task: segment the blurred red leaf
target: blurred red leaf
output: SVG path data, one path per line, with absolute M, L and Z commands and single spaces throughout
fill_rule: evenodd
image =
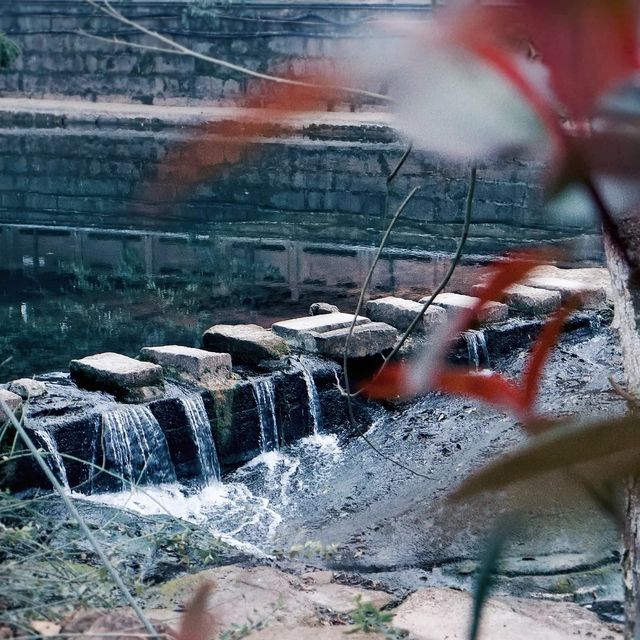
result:
M 483 307 L 489 302 L 501 299 L 508 288 L 522 279 L 549 256 L 544 252 L 535 253 L 529 252 L 515 255 L 493 267 L 485 287 L 480 290 L 476 304 L 471 308 L 459 314 L 456 320 L 448 327 L 446 336 L 438 343 L 431 346 L 429 357 L 422 357 L 410 363 L 392 363 L 385 367 L 363 386 L 363 393 L 374 400 L 399 396 L 406 397 L 431 390 L 435 390 L 476 399 L 511 413 L 523 422 L 526 429 L 530 425 L 541 424 L 535 413 L 535 404 L 543 369 L 551 351 L 557 342 L 566 319 L 577 306 L 577 300 L 571 300 L 557 310 L 543 328 L 531 351 L 520 382 L 510 380 L 495 371 L 472 371 L 465 367 L 448 365 L 445 359 L 448 346 L 460 333 L 473 325 Z
M 199 586 L 188 605 L 182 617 L 179 632 L 175 635 L 176 640 L 208 640 L 211 638 L 213 629 L 213 617 L 209 612 L 207 608 L 207 601 L 213 586 L 211 582 L 205 582 Z

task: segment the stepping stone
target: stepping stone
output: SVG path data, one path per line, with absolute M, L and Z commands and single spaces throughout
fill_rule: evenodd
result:
M 141 361 L 116 353 L 106 352 L 71 361 L 69 366 L 72 380 L 80 387 L 91 390 L 103 391 L 113 394 L 120 401 L 130 403 L 137 403 L 150 401 L 161 397 L 164 392 L 163 371 L 162 367 L 156 364 Z
M 221 324 L 212 326 L 203 334 L 202 343 L 205 350 L 230 354 L 233 362 L 240 365 L 255 366 L 265 360 L 279 359 L 289 354 L 289 347 L 285 341 L 273 332 L 257 325 L 250 324 L 234 325 L 225 325 Z
M 559 307 L 561 303 L 561 296 L 560 292 L 536 288 L 523 285 L 514 285 L 506 290 L 503 302 L 511 309 L 527 316 L 534 316 L 547 315 Z M 475 285 L 472 290 L 474 292 L 481 288 L 483 285 Z
M 339 313 L 330 313 L 303 317 L 275 323 L 272 327 L 273 332 L 287 341 L 290 345 L 296 349 L 313 353 L 318 351 L 316 340 L 319 335 L 336 330 L 350 327 L 354 318 L 353 314 Z M 371 323 L 370 319 L 359 315 L 356 325 Z
M 442 307 L 452 314 L 468 309 L 475 305 L 478 299 L 474 297 L 455 293 L 442 293 L 435 297 L 434 303 L 438 306 Z M 505 320 L 508 316 L 508 306 L 499 302 L 488 302 L 480 314 L 479 321 L 485 323 L 499 322 Z M 427 301 L 430 297 L 426 296 L 418 302 L 423 303 Z
M 176 345 L 154 347 L 145 347 L 140 350 L 140 359 L 161 365 L 166 372 L 170 372 L 187 381 L 207 385 L 215 383 L 226 379 L 231 375 L 232 361 L 230 354 L 213 352 L 200 349 Z
M 596 309 L 601 308 L 607 305 L 607 291 L 605 287 L 574 279 L 562 277 L 535 276 L 526 280 L 524 284 L 530 287 L 559 292 L 563 301 L 575 295 L 579 295 L 582 300 L 583 307 L 589 309 Z
M 612 303 L 612 284 L 609 272 L 606 268 L 559 268 L 553 265 L 545 265 L 535 268 L 530 277 L 549 277 L 576 280 L 582 283 L 605 289 L 608 301 Z
M 0 397 L 6 404 L 9 410 L 15 414 L 19 419 L 23 401 L 19 395 L 5 389 L 0 389 Z M 0 407 L 0 421 L 3 423 L 9 420 L 9 415 Z
M 46 388 L 43 382 L 30 378 L 21 378 L 10 383 L 9 388 L 10 391 L 20 396 L 25 400 L 40 397 L 46 393 Z
M 367 316 L 372 320 L 386 323 L 402 331 L 406 330 L 421 311 L 423 304 L 410 300 L 391 296 L 368 301 L 366 307 Z M 446 311 L 441 307 L 431 305 L 427 310 L 421 321 L 416 327 L 416 331 L 425 331 L 437 324 L 446 323 L 447 316 Z
M 380 322 L 369 322 L 355 326 L 349 343 L 348 358 L 358 358 L 376 355 L 391 350 L 395 344 L 398 336 L 397 331 L 388 324 Z M 316 334 L 315 339 L 317 351 L 322 355 L 338 360 L 343 359 L 347 337 L 349 333 L 349 326 L 338 329 Z

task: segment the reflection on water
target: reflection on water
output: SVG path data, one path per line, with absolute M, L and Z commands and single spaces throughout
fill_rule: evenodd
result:
M 0 225 L 0 248 L 3 261 L 0 267 L 0 319 L 3 329 L 0 339 L 0 362 L 10 358 L 0 369 L 0 381 L 66 368 L 70 359 L 110 350 L 135 356 L 142 346 L 174 343 L 198 347 L 202 332 L 213 324 L 250 322 L 267 326 L 278 320 L 306 314 L 310 303 L 322 299 L 336 303 L 347 311 L 355 307 L 354 297 L 371 264 L 373 249 L 367 248 L 248 238 L 212 238 L 208 236 L 75 228 Z M 372 284 L 372 295 L 394 292 L 418 299 L 433 288 L 448 265 L 448 257 L 393 251 L 381 261 Z M 470 273 L 470 266 L 459 270 L 460 278 Z

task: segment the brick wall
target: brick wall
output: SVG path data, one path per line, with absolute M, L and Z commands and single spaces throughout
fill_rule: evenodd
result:
M 10 70 L 0 73 L 0 94 L 42 97 L 65 95 L 92 100 L 116 100 L 177 103 L 232 100 L 246 89 L 246 78 L 235 72 L 187 57 L 129 49 L 90 39 L 78 34 L 79 29 L 106 38 L 114 37 L 150 44 L 149 40 L 92 8 L 81 0 L 1 0 L 0 5 L 0 31 L 4 31 L 22 47 L 23 54 Z M 316 60 L 336 55 L 345 56 L 372 38 L 371 21 L 380 17 L 414 16 L 425 17 L 430 13 L 429 1 L 391 2 L 240 2 L 219 6 L 206 16 L 197 12 L 197 0 L 123 0 L 115 3 L 124 14 L 197 50 L 259 71 L 276 73 L 301 72 Z
M 373 245 L 378 242 L 391 214 L 413 186 L 422 187 L 398 223 L 392 239 L 392 247 L 453 251 L 461 229 L 469 168 L 451 165 L 426 154 L 413 153 L 387 194 L 386 177 L 405 149 L 392 130 L 387 128 L 309 126 L 294 130 L 285 138 L 262 140 L 247 151 L 243 160 L 226 168 L 215 180 L 207 180 L 170 207 L 150 188 L 158 161 L 190 133 L 191 127 L 154 119 L 114 118 L 111 124 L 99 119 L 82 122 L 59 115 L 0 112 L 0 222 L 185 232 L 327 243 Z M 542 193 L 537 181 L 541 167 L 532 161 L 512 160 L 479 167 L 469 251 L 488 254 L 516 245 L 571 239 L 578 245 L 578 256 L 589 260 L 600 254 L 599 230 L 592 220 L 542 212 Z

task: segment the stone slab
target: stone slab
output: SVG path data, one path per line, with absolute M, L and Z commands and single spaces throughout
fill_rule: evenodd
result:
M 373 321 L 383 322 L 403 331 L 409 327 L 417 315 L 421 312 L 423 304 L 414 301 L 392 296 L 367 301 L 366 314 Z M 416 327 L 416 331 L 425 331 L 437 324 L 446 323 L 447 317 L 445 309 L 439 306 L 431 305 L 427 310 L 421 321 Z
M 105 391 L 114 395 L 120 400 L 126 402 L 146 402 L 160 397 L 164 389 L 162 366 L 148 362 L 144 362 L 116 353 L 106 352 L 71 361 L 69 366 L 72 380 L 81 387 L 91 390 Z
M 511 309 L 523 315 L 532 316 L 546 315 L 552 312 L 560 306 L 562 300 L 560 292 L 554 291 L 517 284 L 507 289 L 504 296 L 503 302 Z M 474 292 L 482 286 L 477 284 L 472 291 Z
M 575 280 L 600 288 L 604 288 L 609 302 L 613 302 L 611 278 L 608 269 L 600 267 L 598 268 L 560 268 L 553 265 L 543 265 L 538 267 L 532 272 L 531 277 L 550 277 Z
M 471 296 L 448 292 L 439 294 L 434 300 L 434 304 L 444 308 L 447 312 L 454 313 L 471 308 L 477 302 L 477 298 Z M 480 315 L 479 320 L 483 323 L 499 322 L 505 320 L 508 316 L 508 306 L 499 302 L 488 302 Z M 430 297 L 426 296 L 418 302 L 423 303 L 427 301 Z
M 216 352 L 229 353 L 235 364 L 254 366 L 265 360 L 280 359 L 289 353 L 289 347 L 284 339 L 275 333 L 257 325 L 250 324 L 232 325 L 219 324 L 213 326 L 203 333 L 202 342 L 204 350 Z
M 349 358 L 358 358 L 376 355 L 392 349 L 396 342 L 398 335 L 397 331 L 388 324 L 380 322 L 369 322 L 354 327 L 347 354 Z M 342 359 L 344 354 L 346 341 L 350 327 L 346 327 L 327 332 L 315 334 L 315 340 L 317 351 L 324 356 L 334 359 Z
M 20 396 L 25 400 L 40 397 L 46 393 L 46 388 L 43 382 L 30 378 L 21 378 L 11 382 L 8 390 Z
M 315 353 L 319 351 L 317 343 L 317 336 L 337 330 L 349 328 L 353 321 L 355 315 L 340 312 L 311 316 L 307 316 L 279 322 L 272 325 L 272 330 L 284 339 L 295 349 Z M 360 315 L 356 320 L 356 325 L 366 324 L 371 322 L 369 318 Z
M 569 638 L 589 638 L 593 640 L 622 640 L 622 634 L 618 627 L 603 622 L 594 614 L 576 604 L 523 599 L 510 597 L 495 597 L 488 601 L 483 610 L 479 640 L 565 640 Z M 414 592 L 397 610 L 392 624 L 395 628 L 407 630 L 415 640 L 444 640 L 456 638 L 463 639 L 468 637 L 473 601 L 471 593 L 448 589 L 429 588 Z
M 15 393 L 12 392 L 5 389 L 0 389 L 0 397 L 6 404 L 10 411 L 19 416 L 23 401 L 21 397 Z M 4 422 L 8 420 L 9 416 L 0 407 L 0 421 Z
M 580 295 L 582 302 L 582 307 L 590 309 L 597 309 L 607 305 L 607 291 L 605 287 L 597 285 L 587 282 L 564 277 L 536 276 L 526 279 L 524 284 L 530 287 L 559 292 L 563 301 L 564 301 L 575 295 Z
M 166 370 L 170 371 L 181 378 L 206 385 L 227 379 L 231 375 L 232 365 L 232 359 L 229 353 L 220 353 L 194 348 L 177 345 L 167 345 L 155 347 L 145 347 L 141 349 L 140 354 L 141 359 L 161 365 Z

